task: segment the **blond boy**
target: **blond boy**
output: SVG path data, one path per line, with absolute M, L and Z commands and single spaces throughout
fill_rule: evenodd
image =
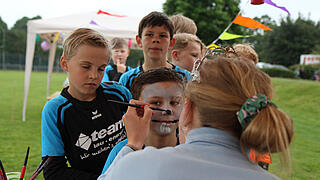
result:
M 111 54 L 109 45 L 105 38 L 97 32 L 93 30 L 85 28 L 81 28 L 74 31 L 65 41 L 63 45 L 63 54 L 60 61 L 62 69 L 67 72 L 69 80 L 69 86 L 63 89 L 60 95 L 47 102 L 43 109 L 42 114 L 41 130 L 42 134 L 42 157 L 48 156 L 51 160 L 44 170 L 44 175 L 45 179 L 96 179 L 100 173 L 107 157 L 113 146 L 126 137 L 123 125 L 122 116 L 127 107 L 108 103 L 107 100 L 112 99 L 120 101 L 127 101 L 132 98 L 130 92 L 125 88 L 115 83 L 111 82 L 107 84 L 100 84 L 105 68 L 109 62 Z M 67 160 L 71 167 L 67 167 Z
M 201 58 L 202 52 L 203 47 L 204 49 L 204 45 L 202 42 L 196 35 L 185 33 L 179 33 L 174 35 L 174 37 L 176 40 L 176 42 L 173 48 L 168 54 L 169 60 L 171 60 L 173 64 L 187 70 L 187 71 L 191 72 L 194 64 L 194 61 L 200 58 Z
M 126 72 L 132 69 L 130 66 L 126 66 L 127 59 L 130 53 L 130 51 L 128 47 L 128 44 L 125 39 L 117 37 L 116 37 L 111 40 L 112 56 L 113 64 L 111 65 L 110 63 L 105 69 L 105 73 L 103 77 L 102 82 L 111 81 L 119 81 L 121 75 Z

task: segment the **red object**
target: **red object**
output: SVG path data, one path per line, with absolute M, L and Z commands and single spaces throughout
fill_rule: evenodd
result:
M 140 108 L 136 108 L 136 112 L 139 117 L 143 117 L 144 115 L 144 105 L 139 105 L 142 107 Z
M 253 5 L 257 5 L 264 4 L 264 0 L 251 0 L 251 4 Z
M 126 15 L 122 15 L 112 14 L 105 11 L 100 10 L 96 13 L 99 14 L 103 14 L 116 17 L 128 17 Z
M 24 178 L 26 168 L 29 154 L 30 147 L 28 147 L 27 152 L 25 158 L 24 165 L 22 166 L 22 170 L 20 176 L 20 180 L 23 180 Z
M 20 176 L 20 180 L 24 180 L 23 179 L 25 175 L 26 166 L 23 166 L 22 169 Z
M 130 50 L 131 46 L 132 40 L 133 39 L 129 38 L 128 43 L 128 47 Z

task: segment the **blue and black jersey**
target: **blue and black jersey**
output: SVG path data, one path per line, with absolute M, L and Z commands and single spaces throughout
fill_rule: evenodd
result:
M 119 82 L 124 86 L 130 90 L 132 84 L 134 79 L 142 72 L 144 72 L 143 67 L 141 66 L 138 67 L 133 69 L 121 75 Z M 187 81 L 191 78 L 191 77 L 190 73 L 186 70 L 182 69 L 179 67 L 172 64 L 172 69 L 176 70 L 181 76 L 181 77 Z
M 105 68 L 105 72 L 103 78 L 101 82 L 114 81 L 119 81 L 120 77 L 123 73 L 118 72 L 117 69 L 117 65 L 112 64 L 111 66 L 110 64 Z M 127 72 L 132 69 L 130 66 L 126 66 L 126 71 L 124 72 Z
M 65 156 L 72 168 L 93 174 L 100 174 L 110 151 L 117 143 L 126 138 L 125 128 L 122 120 L 122 116 L 126 111 L 128 107 L 118 104 L 106 101 L 109 99 L 127 102 L 131 99 L 131 94 L 127 89 L 115 82 L 107 82 L 100 85 L 97 91 L 97 95 L 95 99 L 89 102 L 85 101 L 80 101 L 72 97 L 68 92 L 68 87 L 64 89 L 60 95 L 47 102 L 43 109 L 41 126 L 42 138 L 42 156 Z

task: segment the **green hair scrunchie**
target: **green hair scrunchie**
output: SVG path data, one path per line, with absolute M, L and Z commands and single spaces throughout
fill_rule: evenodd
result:
M 259 112 L 260 110 L 270 104 L 274 105 L 276 108 L 276 105 L 271 102 L 270 99 L 263 94 L 257 94 L 257 95 L 250 97 L 244 102 L 240 109 L 236 114 L 239 122 L 241 126 L 243 131 L 246 129 L 246 128 L 254 118 Z

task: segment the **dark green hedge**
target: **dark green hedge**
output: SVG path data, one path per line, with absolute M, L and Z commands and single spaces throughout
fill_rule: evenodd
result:
M 311 65 L 304 65 L 296 64 L 289 67 L 289 69 L 293 71 L 295 70 L 299 70 L 299 68 L 303 66 L 304 67 L 304 71 L 305 79 L 312 79 L 313 76 L 315 71 L 318 71 L 319 73 L 320 69 L 320 64 L 313 65 L 309 64 Z
M 271 77 L 276 77 L 291 78 L 295 78 L 295 75 L 293 71 L 289 70 L 290 71 L 276 68 L 262 68 L 264 69 L 259 69 L 266 73 Z

